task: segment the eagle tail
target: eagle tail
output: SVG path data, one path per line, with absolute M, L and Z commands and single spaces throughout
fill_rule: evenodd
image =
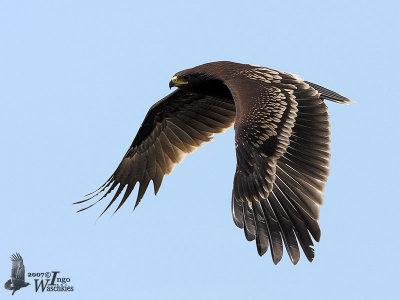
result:
M 320 93 L 322 98 L 325 99 L 338 103 L 342 104 L 355 103 L 357 102 L 353 100 L 351 100 L 333 91 L 321 86 L 311 82 L 305 81 L 308 84 L 315 89 Z

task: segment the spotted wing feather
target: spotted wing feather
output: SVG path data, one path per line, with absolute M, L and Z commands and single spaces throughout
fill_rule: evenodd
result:
M 237 226 L 244 228 L 247 240 L 256 240 L 258 252 L 262 256 L 270 246 L 274 263 L 278 263 L 283 256 L 282 226 L 288 226 L 283 219 L 285 215 L 274 207 L 273 201 L 269 198 L 274 186 L 278 160 L 287 150 L 289 140 L 295 120 L 297 109 L 297 103 L 294 96 L 295 84 L 289 82 L 283 83 L 276 83 L 274 78 L 279 79 L 274 71 L 265 69 L 265 77 L 262 69 L 254 75 L 250 73 L 237 79 L 228 81 L 227 85 L 231 91 L 236 103 L 238 113 L 235 122 L 235 138 L 237 161 L 237 168 L 235 173 L 232 200 L 232 208 L 233 218 Z M 293 240 L 293 236 L 288 236 L 288 240 Z
M 329 90 L 310 84 L 291 74 L 281 73 L 265 68 L 255 68 L 244 73 L 244 77 L 228 82 L 228 87 L 232 90 L 240 116 L 235 119 L 237 165 L 232 196 L 232 212 L 235 225 L 244 229 L 247 240 L 256 240 L 258 252 L 262 256 L 270 246 L 272 258 L 276 265 L 282 257 L 284 244 L 292 263 L 296 264 L 300 258 L 299 243 L 309 261 L 314 259 L 314 253 L 312 237 L 318 242 L 320 238 L 320 229 L 318 224 L 319 208 L 323 201 L 323 190 L 329 171 L 329 126 L 327 108 L 322 100 L 323 96 L 327 99 L 343 103 L 350 100 Z

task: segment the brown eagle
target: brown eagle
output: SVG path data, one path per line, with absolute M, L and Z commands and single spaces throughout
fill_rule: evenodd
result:
M 270 245 L 273 262 L 277 264 L 282 258 L 284 244 L 293 265 L 300 259 L 299 243 L 309 261 L 314 259 L 313 239 L 320 241 L 320 229 L 318 223 L 320 205 L 322 205 L 324 187 L 329 171 L 329 126 L 327 108 L 323 99 L 345 104 L 352 101 L 328 89 L 306 81 L 292 74 L 264 67 L 225 61 L 220 61 L 205 64 L 179 72 L 171 78 L 169 86 L 177 89 L 153 105 L 148 112 L 131 145 L 116 170 L 106 182 L 87 199 L 75 203 L 80 203 L 99 197 L 97 201 L 81 210 L 87 209 L 102 200 L 116 188 L 115 194 L 102 214 L 113 204 L 124 189 L 124 193 L 115 212 L 123 205 L 139 181 L 139 188 L 135 207 L 139 204 L 151 180 L 153 182 L 155 195 L 159 189 L 164 176 L 171 173 L 175 165 L 181 162 L 183 158 L 205 142 L 210 141 L 213 134 L 223 132 L 234 124 L 237 165 L 234 177 L 231 206 L 234 223 L 240 228 L 244 228 L 246 238 L 250 241 L 255 239 L 259 256 L 263 255 Z

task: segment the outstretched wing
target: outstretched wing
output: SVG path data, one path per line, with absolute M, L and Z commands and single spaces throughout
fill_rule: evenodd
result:
M 210 141 L 213 134 L 222 132 L 233 125 L 235 114 L 235 105 L 232 99 L 224 99 L 191 93 L 178 89 L 152 106 L 145 118 L 136 136 L 127 152 L 116 170 L 103 186 L 93 193 L 94 195 L 87 199 L 75 203 L 81 203 L 99 197 L 97 201 L 82 210 L 87 209 L 103 199 L 117 187 L 117 191 L 102 214 L 111 206 L 126 187 L 124 195 L 115 212 L 124 204 L 138 181 L 140 185 L 135 206 L 139 204 L 151 180 L 153 181 L 155 195 L 159 189 L 164 176 L 171 173 L 175 165 L 181 162 L 186 155 L 192 152 L 203 143 Z
M 25 269 L 21 255 L 18 253 L 16 253 L 12 255 L 10 259 L 11 259 L 12 263 L 11 278 L 24 281 L 25 279 Z
M 239 115 L 235 121 L 237 165 L 232 196 L 232 214 L 236 225 L 244 229 L 247 240 L 256 240 L 258 252 L 262 256 L 271 246 L 271 254 L 275 265 L 282 259 L 284 243 L 293 264 L 297 263 L 300 256 L 297 239 L 310 262 L 314 257 L 313 244 L 310 234 L 318 241 L 320 237 L 320 230 L 317 222 L 319 215 L 319 207 L 322 203 L 324 184 L 327 180 L 329 160 L 329 127 L 327 109 L 316 90 L 296 76 L 264 68 L 257 68 L 243 77 L 226 82 L 234 97 Z

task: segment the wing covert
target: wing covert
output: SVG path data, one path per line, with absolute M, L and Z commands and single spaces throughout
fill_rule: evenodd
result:
M 276 265 L 282 258 L 284 244 L 292 262 L 296 264 L 300 257 L 298 241 L 310 262 L 314 257 L 313 243 L 310 234 L 318 241 L 320 236 L 320 230 L 317 222 L 319 215 L 319 207 L 322 203 L 322 193 L 329 170 L 329 125 L 326 107 L 316 90 L 296 76 L 264 68 L 255 68 L 250 74 L 234 81 L 229 81 L 227 85 L 231 90 L 236 103 L 238 114 L 235 122 L 237 163 L 232 194 L 232 213 L 235 224 L 244 230 L 247 240 L 256 240 L 258 254 L 263 255 L 270 246 L 273 260 Z
M 244 229 L 246 237 L 250 241 L 256 239 L 258 254 L 263 255 L 270 245 L 274 262 L 278 263 L 283 253 L 280 225 L 276 213 L 267 199 L 273 188 L 278 160 L 286 151 L 297 111 L 297 103 L 293 94 L 296 88 L 291 82 L 281 83 L 281 77 L 274 71 L 265 69 L 253 75 L 240 77 L 227 82 L 227 86 L 231 91 L 236 103 L 237 113 L 235 124 L 235 141 L 237 160 L 237 167 L 234 179 L 232 198 L 232 212 L 234 221 L 237 226 Z

